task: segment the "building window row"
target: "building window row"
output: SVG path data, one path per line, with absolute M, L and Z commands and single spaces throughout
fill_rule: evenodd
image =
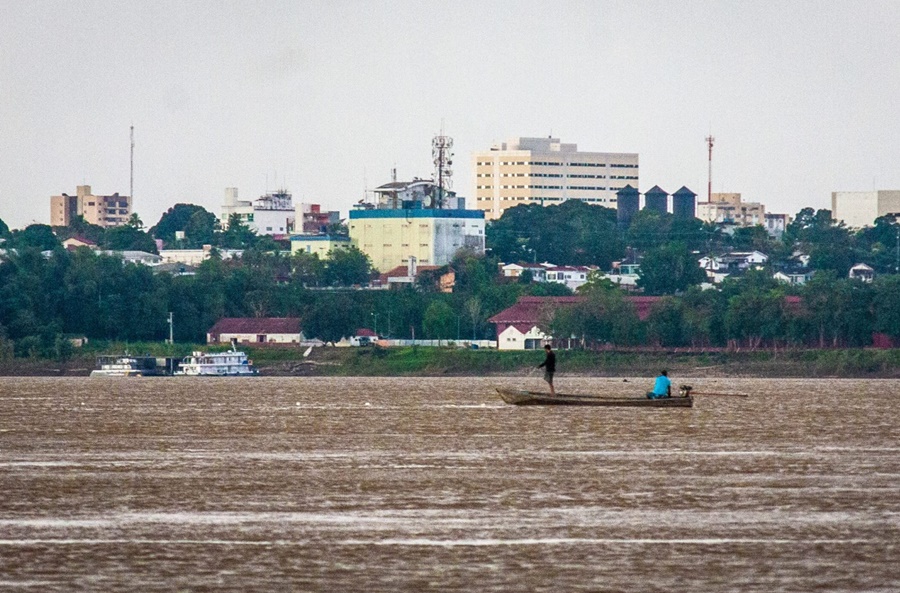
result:
M 613 179 L 636 180 L 639 178 L 636 176 L 611 176 L 608 178 Z
M 571 174 L 567 177 L 574 178 L 581 178 L 604 179 L 607 177 L 604 175 L 578 174 Z
M 614 163 L 609 165 L 612 167 L 621 168 L 638 168 L 638 164 L 626 164 Z

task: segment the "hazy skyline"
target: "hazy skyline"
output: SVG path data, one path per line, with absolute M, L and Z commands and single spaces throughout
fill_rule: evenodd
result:
M 149 228 L 175 202 L 196 203 L 219 215 L 225 187 L 238 187 L 243 200 L 284 185 L 298 202 L 312 202 L 345 212 L 370 189 L 388 181 L 395 165 L 401 180 L 432 175 L 430 139 L 443 128 L 455 140 L 454 190 L 472 199 L 471 153 L 512 137 L 553 135 L 586 151 L 640 153 L 641 192 L 657 184 L 671 193 L 684 184 L 705 198 L 707 170 L 705 135 L 715 135 L 713 191 L 741 192 L 745 200 L 765 202 L 768 211 L 793 214 L 802 207 L 830 208 L 830 192 L 900 188 L 900 122 L 894 102 L 899 96 L 900 2 L 385 2 L 24 2 L 0 0 L 0 217 L 12 228 L 49 221 L 49 197 L 87 183 L 98 193 L 129 192 L 129 126 L 135 125 L 135 210 Z

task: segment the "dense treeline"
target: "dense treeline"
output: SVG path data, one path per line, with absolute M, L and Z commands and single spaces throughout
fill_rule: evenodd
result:
M 584 302 L 567 308 L 553 310 L 542 322 L 542 328 L 555 336 L 571 336 L 577 344 L 589 347 L 607 345 L 634 346 L 638 345 L 757 348 L 762 347 L 861 347 L 871 345 L 874 333 L 882 333 L 896 340 L 900 339 L 900 275 L 885 275 L 870 284 L 847 278 L 839 278 L 832 272 L 821 272 L 805 285 L 792 287 L 776 282 L 764 271 L 752 271 L 739 280 L 726 280 L 721 290 L 704 290 L 694 287 L 679 296 L 663 297 L 653 305 L 646 320 L 640 321 L 634 307 L 623 292 L 605 281 L 593 282 L 583 288 Z
M 162 340 L 168 336 L 167 313 L 173 312 L 175 341 L 198 342 L 220 317 L 297 316 L 307 336 L 333 342 L 363 326 L 390 337 L 456 339 L 495 337 L 486 319 L 514 303 L 520 295 L 569 295 L 562 285 L 502 281 L 497 275 L 499 261 L 551 261 L 558 264 L 591 264 L 607 270 L 613 260 L 642 257 L 640 285 L 645 294 L 669 295 L 655 305 L 646 320 L 640 320 L 623 293 L 595 277 L 584 290 L 587 301 L 567 309 L 556 309 L 541 322 L 545 330 L 584 345 L 739 346 L 865 346 L 877 331 L 900 340 L 900 276 L 896 272 L 898 225 L 883 217 L 872 227 L 855 232 L 831 220 L 828 210 L 803 209 L 779 240 L 771 237 L 760 227 L 737 229 L 730 235 L 717 226 L 642 210 L 627 229 L 616 228 L 615 211 L 574 201 L 551 207 L 523 206 L 511 209 L 487 228 L 488 258 L 461 252 L 450 266 L 457 276 L 453 294 L 437 292 L 437 279 L 445 269 L 423 274 L 417 286 L 387 292 L 350 288 L 368 283 L 374 272 L 367 258 L 356 249 L 344 250 L 325 262 L 310 254 L 281 255 L 271 239 L 259 237 L 235 219 L 227 230 L 219 228 L 213 215 L 196 206 L 177 204 L 147 233 L 137 216 L 124 228 L 103 230 L 78 220 L 62 230 L 36 224 L 12 232 L 0 220 L 0 237 L 5 254 L 0 262 L 0 357 L 39 355 L 65 358 L 71 349 L 67 336 L 124 340 Z M 222 260 L 216 252 L 191 275 L 155 274 L 152 269 L 83 249 L 64 251 L 59 241 L 66 236 L 82 236 L 110 249 L 150 248 L 154 238 L 162 238 L 178 248 L 206 244 L 247 249 L 240 260 Z M 759 250 L 771 257 L 765 269 L 725 282 L 721 289 L 701 291 L 697 286 L 706 276 L 697 264 L 698 254 L 721 254 L 731 250 Z M 799 288 L 773 282 L 772 271 L 791 264 L 797 252 L 808 254 L 810 267 L 818 271 L 811 282 Z M 878 276 L 870 285 L 846 278 L 849 267 L 858 261 L 872 265 Z
M 97 255 L 85 247 L 70 251 L 57 248 L 49 257 L 34 247 L 11 251 L 0 266 L 0 355 L 64 357 L 72 351 L 66 338 L 74 336 L 125 341 L 162 340 L 168 337 L 168 313 L 173 312 L 175 341 L 204 342 L 207 330 L 221 317 L 299 316 L 305 335 L 334 342 L 362 327 L 375 328 L 381 335 L 406 338 L 486 338 L 494 334 L 485 319 L 513 303 L 521 294 L 569 294 L 559 285 L 496 284 L 496 262 L 463 253 L 453 262 L 458 286 L 453 294 L 436 293 L 436 284 L 427 282 L 401 290 L 379 291 L 345 288 L 359 278 L 359 251 L 352 250 L 328 263 L 307 254 L 288 256 L 249 249 L 241 259 L 227 260 L 214 256 L 200 265 L 195 275 L 181 276 L 155 272 L 148 266 L 124 263 L 115 256 Z M 366 257 L 361 256 L 365 264 L 364 279 L 370 275 Z

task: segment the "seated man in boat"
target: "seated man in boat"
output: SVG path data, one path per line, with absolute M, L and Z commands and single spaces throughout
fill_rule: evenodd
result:
M 656 379 L 653 391 L 647 393 L 647 399 L 658 399 L 671 397 L 671 382 L 668 377 L 666 370 L 662 370 Z
M 544 380 L 549 384 L 551 396 L 555 396 L 555 391 L 553 383 L 553 378 L 555 371 L 555 354 L 549 344 L 545 344 L 544 348 L 546 355 L 545 360 L 537 368 L 545 367 Z

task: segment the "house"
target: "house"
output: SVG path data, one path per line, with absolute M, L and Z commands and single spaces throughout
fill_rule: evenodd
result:
M 798 268 L 794 269 L 787 269 L 776 272 L 772 277 L 776 280 L 787 284 L 798 285 L 803 285 L 811 279 L 814 273 L 814 271 L 807 268 Z
M 554 311 L 562 307 L 572 306 L 585 301 L 587 297 L 579 296 L 549 297 L 536 297 L 526 296 L 519 298 L 515 304 L 488 319 L 489 322 L 495 325 L 497 337 L 497 346 L 499 350 L 529 350 L 542 348 L 543 344 L 553 339 L 551 335 L 546 334 L 538 327 L 542 322 L 552 317 Z M 643 320 L 647 318 L 652 307 L 662 297 L 650 296 L 625 296 L 627 300 L 632 303 L 639 319 Z
M 727 277 L 731 275 L 738 275 L 750 269 L 762 269 L 768 260 L 768 255 L 758 251 L 750 252 L 732 252 L 719 256 L 704 256 L 698 260 L 699 265 L 706 273 L 709 279 L 715 284 L 719 284 Z
M 632 259 L 628 259 L 620 262 L 612 262 L 612 270 L 608 273 L 603 275 L 604 278 L 612 282 L 622 288 L 628 290 L 637 290 L 637 282 L 640 277 L 640 263 Z
M 78 236 L 73 236 L 61 242 L 62 246 L 69 251 L 73 251 L 79 247 L 86 247 L 93 250 L 97 250 L 97 244 L 91 240 Z
M 874 269 L 871 267 L 863 263 L 859 263 L 850 268 L 848 278 L 859 280 L 866 283 L 871 283 L 874 278 Z
M 221 318 L 207 333 L 207 343 L 229 343 L 233 340 L 243 343 L 276 344 L 298 344 L 306 340 L 301 330 L 299 318 Z
M 529 271 L 532 276 L 532 280 L 536 282 L 546 282 L 546 273 L 548 266 L 540 264 L 524 263 L 512 263 L 499 266 L 500 268 L 502 277 L 507 278 L 518 279 L 525 271 Z
M 114 251 L 108 250 L 97 252 L 105 255 L 118 257 L 126 263 L 133 263 L 151 266 L 159 264 L 162 260 L 161 256 L 152 253 L 141 251 L 132 250 Z
M 438 274 L 434 279 L 436 289 L 444 293 L 452 293 L 455 285 L 456 275 L 453 269 L 445 266 L 427 265 L 418 265 L 415 257 L 411 257 L 409 262 L 405 265 L 398 266 L 379 276 L 379 282 L 382 287 L 393 288 L 415 285 L 422 277 L 424 273 L 433 273 Z
M 162 263 L 180 263 L 190 265 L 198 265 L 212 256 L 214 249 L 211 245 L 203 245 L 201 249 L 168 249 L 160 250 L 160 256 L 162 259 Z M 239 258 L 243 255 L 243 250 L 216 248 L 215 251 L 221 259 L 225 260 L 230 259 Z
M 589 273 L 597 269 L 596 267 L 582 266 L 555 266 L 546 268 L 546 282 L 552 282 L 564 285 L 573 291 L 586 283 Z

